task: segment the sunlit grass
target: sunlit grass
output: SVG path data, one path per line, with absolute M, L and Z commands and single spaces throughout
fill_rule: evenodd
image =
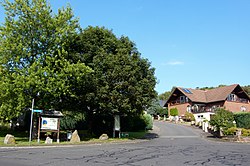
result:
M 45 140 L 40 140 L 39 144 L 37 141 L 37 139 L 35 139 L 30 142 L 29 141 L 28 133 L 26 132 L 15 132 L 1 131 L 0 136 L 0 146 L 8 146 L 6 147 L 15 146 L 37 146 L 56 145 L 74 145 L 81 144 L 100 143 L 107 143 L 118 142 L 122 142 L 130 140 L 140 139 L 143 138 L 147 131 L 131 132 L 124 132 L 127 134 L 126 137 L 120 138 L 110 138 L 107 140 L 100 140 L 97 138 L 83 138 L 81 139 L 82 141 L 78 143 L 72 143 L 69 141 L 62 141 L 59 143 L 58 143 L 55 141 L 54 140 L 52 144 L 45 144 Z M 4 144 L 4 140 L 5 136 L 8 133 L 14 135 L 15 137 L 16 144 L 14 145 L 8 145 Z

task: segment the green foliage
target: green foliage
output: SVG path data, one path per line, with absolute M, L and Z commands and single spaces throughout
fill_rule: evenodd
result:
M 226 135 L 235 135 L 237 131 L 239 128 L 233 127 L 231 127 L 227 129 L 222 132 Z M 241 129 L 242 130 L 241 133 L 242 131 L 242 136 L 250 136 L 250 129 L 243 129 L 245 128 Z
M 167 91 L 159 95 L 158 98 L 161 100 L 167 100 L 170 96 L 173 91 L 176 87 L 172 87 L 171 91 Z
M 161 116 L 162 116 L 166 115 L 164 116 L 168 117 L 168 109 L 167 108 L 163 108 L 163 107 L 159 110 L 158 114 Z
M 132 116 L 126 116 L 121 118 L 121 129 L 123 132 L 136 131 L 145 130 L 145 128 L 146 128 L 148 124 L 150 129 L 150 123 L 149 116 L 144 117 L 144 115 L 134 115 Z
M 121 36 L 123 37 L 118 38 L 109 30 L 102 27 L 88 27 L 80 34 L 79 39 L 71 44 L 74 45 L 75 59 L 77 59 L 89 66 L 95 71 L 88 79 L 89 81 L 87 85 L 86 95 L 82 99 L 82 101 L 87 108 L 89 116 L 94 112 L 98 114 L 141 114 L 149 104 L 152 99 L 156 97 L 156 93 L 154 89 L 156 83 L 156 79 L 154 76 L 154 71 L 147 59 L 142 58 L 137 50 L 134 43 L 127 37 Z
M 248 112 L 243 113 L 243 112 L 241 113 L 235 113 L 234 116 L 235 122 L 236 120 L 237 127 L 242 128 L 250 129 L 250 113 Z
M 12 2 L 6 0 L 3 4 L 6 13 L 5 21 L 0 28 L 0 105 L 0 118 L 7 119 L 11 119 L 17 117 L 23 111 L 31 107 L 31 102 L 32 98 L 36 98 L 36 107 L 42 107 L 42 109 L 51 108 L 55 108 L 63 103 L 58 102 L 65 96 L 74 97 L 72 90 L 76 85 L 85 80 L 85 75 L 91 72 L 92 70 L 79 61 L 73 63 L 65 58 L 71 56 L 67 49 L 68 43 L 76 39 L 79 28 L 78 20 L 74 18 L 71 7 L 59 9 L 57 14 L 52 13 L 51 7 L 48 5 L 46 0 L 16 0 Z M 35 97 L 38 92 L 40 93 L 39 99 Z
M 250 97 L 250 85 L 246 85 L 248 86 L 242 86 L 242 88 Z
M 63 130 L 71 130 L 76 129 L 78 123 L 85 121 L 85 117 L 80 113 L 76 112 L 63 112 L 64 115 L 63 118 L 60 119 L 60 129 Z
M 188 112 L 186 112 L 185 115 L 186 119 L 190 121 L 195 121 L 195 118 L 193 114 Z
M 237 128 L 235 127 L 231 127 L 229 128 L 224 130 L 223 133 L 226 135 L 235 135 L 235 134 L 237 130 Z
M 171 93 L 171 91 L 167 91 L 163 93 L 158 96 L 160 100 L 166 100 L 170 97 Z
M 86 117 L 92 130 L 94 116 L 104 116 L 111 117 L 115 114 L 137 116 L 142 114 L 143 110 L 146 110 L 153 98 L 157 98 L 155 89 L 156 79 L 154 75 L 155 70 L 147 59 L 142 58 L 135 45 L 128 37 L 116 37 L 113 32 L 102 27 L 89 27 L 83 30 L 80 27 L 77 19 L 75 19 L 70 7 L 59 9 L 58 13 L 54 14 L 51 9 L 46 0 L 15 0 L 12 2 L 6 1 L 2 3 L 6 13 L 5 22 L 0 28 L 0 118 L 5 119 L 13 119 L 30 108 L 32 99 L 35 98 L 35 107 L 41 109 L 48 109 L 52 108 L 57 110 L 82 112 L 86 113 Z M 70 127 L 75 126 L 74 116 L 70 116 L 62 120 L 62 125 Z M 38 91 L 40 94 L 39 98 L 37 95 Z M 138 122 L 138 126 L 143 123 Z M 96 120 L 96 124 L 100 126 Z
M 167 108 L 163 108 L 160 104 L 159 100 L 155 99 L 153 99 L 150 106 L 147 110 L 147 113 L 153 115 L 161 115 L 159 116 L 167 115 L 168 113 Z
M 144 121 L 146 125 L 145 129 L 146 128 L 148 130 L 152 130 L 153 128 L 153 123 L 152 116 L 148 114 L 144 114 L 143 117 Z
M 170 115 L 173 116 L 178 116 L 179 114 L 178 109 L 176 108 L 171 108 L 170 111 Z
M 227 129 L 234 126 L 233 121 L 234 121 L 234 117 L 233 113 L 229 111 L 222 108 L 220 108 L 216 110 L 215 114 L 212 118 L 210 122 L 210 124 L 217 127 L 217 128 L 221 128 L 222 127 L 223 129 Z
M 250 136 L 250 129 L 242 129 L 242 136 Z

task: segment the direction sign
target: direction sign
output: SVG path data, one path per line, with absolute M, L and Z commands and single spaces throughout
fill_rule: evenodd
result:
M 33 112 L 43 113 L 42 112 L 44 111 L 42 110 L 33 110 Z

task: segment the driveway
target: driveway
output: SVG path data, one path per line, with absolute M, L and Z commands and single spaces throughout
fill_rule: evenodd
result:
M 102 166 L 106 165 L 119 166 L 123 165 L 126 166 L 167 166 L 193 165 L 216 166 L 226 165 L 231 166 L 250 166 L 250 144 L 244 144 L 212 141 L 205 138 L 201 135 L 203 131 L 191 127 L 165 122 L 160 122 L 156 121 L 154 124 L 154 129 L 149 137 L 154 139 L 137 141 L 125 143 L 110 143 L 86 145 L 74 146 L 52 147 L 28 148 L 16 148 L 8 149 L 0 148 L 0 165 L 8 166 L 13 165 L 32 165 L 67 166 L 80 166 L 84 165 L 91 166 Z

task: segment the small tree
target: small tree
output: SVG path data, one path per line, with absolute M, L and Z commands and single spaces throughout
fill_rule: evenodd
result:
M 151 103 L 151 106 L 147 109 L 147 113 L 153 115 L 158 115 L 162 116 L 164 115 L 168 116 L 168 112 L 167 108 L 162 107 L 160 104 L 159 100 L 157 99 L 153 99 Z
M 185 113 L 186 120 L 193 121 L 195 121 L 195 118 L 193 114 L 188 112 Z
M 146 127 L 144 127 L 148 130 L 152 130 L 153 128 L 153 123 L 152 116 L 148 114 L 144 114 L 143 117 L 144 123 L 145 121 Z
M 234 121 L 234 117 L 233 113 L 229 111 L 222 108 L 218 108 L 220 109 L 217 109 L 215 114 L 212 118 L 210 122 L 211 125 L 215 126 L 219 129 L 221 128 L 224 129 L 222 130 L 227 129 L 234 126 L 233 121 Z
M 178 114 L 178 109 L 176 108 L 171 108 L 170 111 L 170 115 L 173 116 L 178 116 L 179 112 Z

